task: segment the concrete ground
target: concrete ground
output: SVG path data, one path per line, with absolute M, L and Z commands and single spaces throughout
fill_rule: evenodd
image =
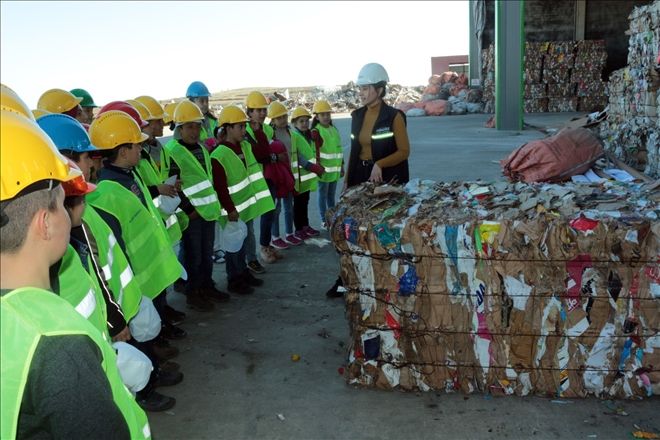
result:
M 322 247 L 306 244 L 283 252 L 286 258 L 269 266 L 262 277 L 266 283 L 251 296 L 232 296 L 232 302 L 215 307 L 215 312 L 203 314 L 186 309 L 183 295 L 170 293 L 170 303 L 189 314 L 182 326 L 188 333 L 187 338 L 174 343 L 182 352 L 176 359 L 185 375 L 184 381 L 175 387 L 159 389 L 162 393 L 176 397 L 178 403 L 170 412 L 149 414 L 154 437 L 160 439 L 203 439 L 210 438 L 243 439 L 401 439 L 409 438 L 506 439 L 532 438 L 537 439 L 630 439 L 636 425 L 647 431 L 660 432 L 658 398 L 641 401 L 560 400 L 532 397 L 493 398 L 483 395 L 391 392 L 356 388 L 347 385 L 338 370 L 344 365 L 348 338 L 348 326 L 344 316 L 343 300 L 327 300 L 324 293 L 331 286 L 338 273 L 338 260 L 331 245 Z M 507 132 L 483 128 L 488 115 L 411 118 L 408 127 L 411 140 L 410 176 L 438 180 L 501 179 L 499 165 L 491 162 L 504 158 L 510 151 L 529 140 L 544 137 L 540 131 Z M 536 126 L 557 127 L 576 113 L 528 115 L 524 120 Z M 215 279 L 219 288 L 226 288 L 225 264 L 216 264 Z M 310 203 L 310 219 L 314 227 L 320 224 L 315 194 Z M 350 119 L 336 119 L 343 139 L 348 140 Z M 300 355 L 300 361 L 292 361 L 292 355 Z

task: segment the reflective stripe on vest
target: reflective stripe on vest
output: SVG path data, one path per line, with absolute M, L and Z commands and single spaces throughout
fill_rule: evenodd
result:
M 181 271 L 181 266 L 175 255 L 161 219 L 151 212 L 155 207 L 148 209 L 143 206 L 137 196 L 121 185 L 113 181 L 104 180 L 99 182 L 96 190 L 86 196 L 90 205 L 103 210 L 114 216 L 119 221 L 122 231 L 122 237 L 126 247 L 126 253 L 131 263 L 135 276 L 143 295 L 153 299 L 180 277 Z M 148 196 L 145 203 L 152 206 L 151 200 Z M 138 185 L 142 184 L 137 179 Z
M 107 312 L 105 302 L 96 277 L 94 273 L 89 273 L 84 267 L 79 255 L 71 245 L 68 246 L 62 260 L 58 275 L 60 290 L 59 295 L 73 306 L 78 313 L 93 324 L 96 329 L 102 334 L 105 340 L 110 340 L 107 325 Z M 88 265 L 91 264 L 88 256 Z
M 384 132 L 382 133 L 376 134 L 372 134 L 371 139 L 374 140 L 378 140 L 383 139 L 390 138 L 394 136 L 394 133 L 392 132 Z
M 218 161 L 224 169 L 227 179 L 228 191 L 240 218 L 246 222 L 274 209 L 274 204 L 267 184 L 252 152 L 252 147 L 248 141 L 241 141 L 241 148 L 245 162 L 229 147 L 225 145 L 218 146 L 211 154 L 211 158 Z M 221 218 L 225 220 L 228 212 L 223 208 Z
M 155 168 L 155 165 L 150 156 L 149 160 L 144 159 L 140 159 L 138 165 L 134 170 L 143 183 L 148 186 L 156 186 L 162 184 L 163 182 Z M 181 230 L 178 224 L 177 217 L 173 214 L 168 214 L 163 212 L 159 209 L 161 204 L 161 195 L 152 199 L 153 205 L 157 208 L 161 218 L 163 219 L 167 233 L 171 243 L 174 244 L 180 240 L 182 236 Z M 143 191 L 146 198 L 147 193 Z
M 0 298 L 1 341 L 2 359 L 0 377 L 0 398 L 2 402 L 0 425 L 0 438 L 7 439 L 16 437 L 20 409 L 29 375 L 30 366 L 41 338 L 53 336 L 86 335 L 97 346 L 102 357 L 100 365 L 108 380 L 113 400 L 126 422 L 132 439 L 141 439 L 150 438 L 150 429 L 146 415 L 122 382 L 117 366 L 117 358 L 115 352 L 91 323 L 83 318 L 62 298 L 45 290 L 33 288 L 22 288 L 11 291 Z M 80 423 L 92 425 L 93 421 L 80 420 Z
M 205 148 L 201 146 L 201 150 L 204 157 L 204 167 L 189 150 L 177 142 L 174 143 L 168 142 L 163 150 L 177 163 L 181 171 L 182 191 L 189 199 L 191 203 L 202 218 L 208 221 L 216 220 L 220 215 L 220 204 L 211 182 L 211 167 L 209 154 Z
M 296 192 L 301 193 L 309 191 L 314 191 L 317 189 L 318 181 L 316 174 L 300 166 L 299 155 L 311 162 L 316 164 L 316 157 L 314 148 L 309 143 L 299 131 L 295 128 L 290 131 L 291 137 L 291 156 L 292 158 L 291 167 L 294 178 L 294 184 Z
M 116 302 L 120 305 L 125 318 L 128 322 L 137 312 L 142 295 L 138 284 L 133 276 L 133 272 L 125 254 L 120 247 L 111 229 L 96 211 L 94 207 L 88 204 L 85 208 L 83 215 L 83 222 L 93 237 L 98 250 L 99 263 L 104 274 L 105 280 Z
M 322 143 L 319 152 L 320 165 L 324 168 L 325 172 L 318 178 L 320 182 L 335 182 L 340 179 L 343 160 L 343 150 L 341 144 L 341 139 L 338 130 L 332 125 L 326 127 L 318 123 L 315 127 L 322 139 Z

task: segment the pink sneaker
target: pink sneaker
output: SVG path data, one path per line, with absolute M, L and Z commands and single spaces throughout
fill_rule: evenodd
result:
M 310 237 L 319 236 L 321 232 L 309 226 L 305 226 L 302 231 Z
M 292 246 L 297 246 L 301 244 L 302 244 L 302 240 L 298 238 L 297 238 L 295 234 L 287 234 L 285 238 L 287 244 L 291 245 Z
M 271 246 L 275 248 L 280 250 L 284 250 L 289 248 L 289 246 L 283 239 L 278 237 L 277 239 L 271 241 Z
M 304 230 L 305 229 L 297 231 L 294 234 L 295 237 L 302 241 L 307 240 L 305 239 L 310 238 Z

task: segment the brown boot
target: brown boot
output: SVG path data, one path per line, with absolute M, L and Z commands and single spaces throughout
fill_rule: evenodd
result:
M 200 289 L 197 289 L 186 294 L 186 302 L 188 307 L 194 310 L 205 312 L 209 312 L 213 310 L 213 304 L 206 299 Z

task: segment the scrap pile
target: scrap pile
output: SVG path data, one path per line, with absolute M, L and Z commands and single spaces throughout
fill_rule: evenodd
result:
M 429 79 L 429 83 L 424 90 L 420 101 L 416 102 L 411 101 L 399 103 L 396 107 L 405 112 L 407 116 L 411 117 L 420 116 L 439 116 L 449 114 L 481 113 L 483 109 L 482 100 L 481 89 L 468 89 L 468 78 L 463 74 L 459 75 L 455 72 L 445 72 L 441 75 L 432 75 Z
M 660 177 L 660 123 L 658 116 L 660 101 L 660 74 L 657 69 L 660 43 L 660 2 L 656 1 L 646 6 L 634 8 L 630 16 L 628 66 L 612 73 L 609 83 L 609 107 L 607 119 L 601 126 L 601 134 L 606 148 L 631 166 L 655 178 Z
M 481 183 L 441 183 L 413 180 L 404 187 L 364 184 L 350 189 L 331 213 L 332 239 L 341 256 L 341 270 L 346 292 L 346 307 L 352 338 L 346 375 L 350 384 L 387 389 L 478 392 L 495 394 L 624 397 L 641 397 L 660 392 L 660 334 L 660 194 L 645 186 L 608 180 L 600 183 L 571 184 Z
M 317 87 L 312 90 L 313 91 L 291 95 L 286 91 L 274 93 L 269 97 L 271 101 L 277 100 L 283 103 L 287 108 L 292 109 L 298 106 L 303 106 L 311 110 L 314 103 L 319 100 L 326 100 L 330 102 L 335 112 L 350 112 L 360 107 L 361 105 L 358 93 L 358 88 L 353 81 L 346 84 L 347 85 L 326 88 L 322 87 Z M 387 94 L 385 100 L 389 104 L 395 106 L 403 102 L 417 101 L 421 99 L 423 87 L 407 87 L 396 84 L 388 84 L 387 89 Z
M 524 112 L 601 111 L 606 104 L 605 85 L 601 78 L 607 55 L 604 40 L 584 40 L 586 41 L 526 42 L 523 68 L 524 94 Z M 483 96 L 485 113 L 494 113 L 495 91 L 495 55 L 493 45 L 482 51 L 482 80 L 484 88 Z

